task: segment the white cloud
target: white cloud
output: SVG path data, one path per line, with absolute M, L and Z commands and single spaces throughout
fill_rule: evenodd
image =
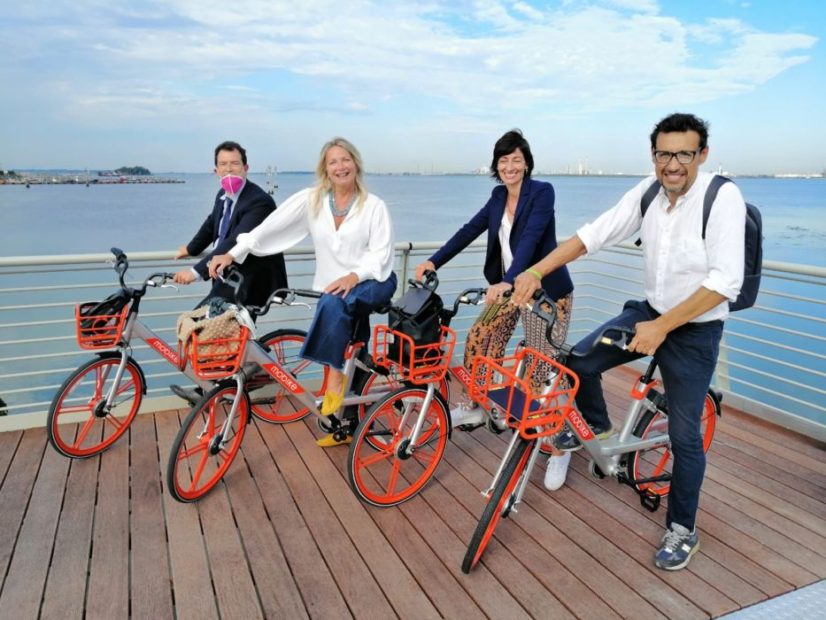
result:
M 251 0 L 177 0 L 128 3 L 123 0 L 55 0 L 49 4 L 17 3 L 0 26 L 5 48 L 0 70 L 33 96 L 47 97 L 53 84 L 70 84 L 54 102 L 55 112 L 85 123 L 116 123 L 128 118 L 165 120 L 185 118 L 204 123 L 228 110 L 274 123 L 272 116 L 305 113 L 369 116 L 396 107 L 427 118 L 437 106 L 449 117 L 471 117 L 470 126 L 496 126 L 502 118 L 546 115 L 549 109 L 562 116 L 585 115 L 601 110 L 695 104 L 752 91 L 791 67 L 806 62 L 817 38 L 802 33 L 762 31 L 739 20 L 710 18 L 698 21 L 679 20 L 653 0 L 603 0 L 589 3 L 563 2 L 551 9 L 523 0 L 432 1 L 426 3 L 313 0 L 294 2 Z

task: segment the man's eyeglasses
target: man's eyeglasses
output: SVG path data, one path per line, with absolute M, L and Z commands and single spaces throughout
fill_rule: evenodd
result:
M 699 149 L 695 151 L 682 151 L 674 152 L 662 150 L 657 150 L 653 151 L 653 159 L 659 164 L 668 164 L 674 156 L 680 164 L 688 164 L 692 162 L 694 158 L 702 149 Z

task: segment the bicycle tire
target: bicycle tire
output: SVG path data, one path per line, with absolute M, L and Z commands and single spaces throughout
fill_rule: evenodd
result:
M 672 455 L 669 445 L 657 448 L 632 452 L 626 458 L 626 466 L 629 479 L 637 491 L 663 496 L 667 495 L 670 489 L 670 481 L 650 482 L 638 484 L 633 481 L 656 477 L 669 474 L 671 469 Z M 715 394 L 710 389 L 706 396 L 701 421 L 701 431 L 703 438 L 703 451 L 707 452 L 711 444 L 716 427 L 716 422 L 720 412 L 720 404 Z M 648 411 L 641 417 L 632 434 L 639 438 L 645 438 L 652 433 L 662 432 L 663 426 L 667 424 L 667 412 L 659 406 L 656 411 Z
M 531 453 L 530 448 L 535 440 L 528 440 L 521 438 L 517 444 L 492 492 L 470 541 L 461 566 L 462 571 L 467 575 L 477 565 L 488 544 L 501 517 L 507 517 L 511 508 L 508 504 L 524 471 Z
M 128 429 L 139 409 L 146 389 L 146 384 L 142 369 L 131 357 L 127 358 L 114 407 L 105 410 L 105 400 L 121 360 L 120 353 L 111 352 L 102 354 L 78 367 L 63 383 L 53 398 L 49 408 L 46 427 L 49 441 L 53 448 L 68 458 L 87 458 L 101 453 L 113 445 Z
M 262 370 L 248 380 L 246 389 L 250 399 L 251 411 L 254 416 L 266 422 L 282 424 L 300 420 L 310 414 L 310 409 L 292 397 L 285 388 Z M 326 388 L 328 374 L 328 366 L 300 358 L 299 353 L 306 339 L 306 331 L 295 329 L 282 329 L 271 332 L 256 340 L 262 347 L 269 350 L 283 368 L 299 381 L 304 382 L 321 379 L 320 387 L 313 392 L 317 396 L 322 394 Z
M 360 377 L 352 391 L 357 394 L 364 395 L 375 389 L 380 389 L 385 390 L 389 393 L 396 391 L 405 385 L 405 383 L 392 374 L 386 375 L 375 373 L 366 373 Z M 440 380 L 438 390 L 446 404 L 450 402 L 449 396 L 450 392 L 449 384 L 446 376 Z M 359 424 L 364 420 L 373 403 L 363 403 L 358 405 L 357 415 Z
M 221 439 L 220 430 L 230 410 L 237 391 L 236 382 L 226 380 L 219 383 L 195 404 L 186 417 L 173 442 L 167 466 L 167 485 L 172 498 L 184 503 L 196 501 L 208 493 L 222 478 L 231 465 L 240 447 L 249 418 L 250 404 L 245 391 L 241 395 L 228 446 L 218 449 Z
M 449 408 L 439 393 L 435 393 L 426 414 L 419 441 L 419 446 L 409 457 L 403 450 L 421 411 L 421 406 L 426 396 L 427 388 L 419 386 L 404 386 L 374 403 L 364 420 L 357 428 L 348 453 L 348 482 L 359 500 L 374 506 L 385 507 L 397 505 L 411 498 L 419 492 L 432 477 L 443 455 L 447 443 L 449 424 Z M 403 428 L 401 423 L 405 406 L 410 408 Z

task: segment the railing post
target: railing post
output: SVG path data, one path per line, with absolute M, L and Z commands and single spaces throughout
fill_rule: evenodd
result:
M 409 261 L 410 255 L 413 248 L 412 242 L 408 242 L 408 247 L 401 250 L 402 254 L 402 258 L 400 270 L 401 278 L 401 287 L 400 294 L 402 295 L 406 292 L 408 279 Z

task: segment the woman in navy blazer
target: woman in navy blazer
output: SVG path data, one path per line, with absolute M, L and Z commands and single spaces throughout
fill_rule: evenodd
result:
M 417 266 L 416 277 L 421 279 L 425 270 L 436 270 L 448 262 L 487 230 L 487 249 L 483 273 L 489 284 L 486 296 L 486 306 L 469 331 L 464 353 L 464 365 L 470 371 L 473 358 L 478 355 L 501 357 L 520 317 L 525 328 L 526 345 L 553 357 L 557 352 L 545 338 L 545 322 L 528 310 L 508 303 L 502 294 L 512 289 L 514 278 L 557 246 L 554 211 L 554 191 L 551 184 L 529 178 L 535 165 L 529 144 L 518 129 L 504 134 L 495 144 L 491 166 L 492 177 L 500 183 L 493 190 L 487 203 L 428 260 Z M 557 304 L 557 320 L 553 328 L 554 341 L 561 342 L 566 338 L 571 313 L 573 284 L 567 269 L 558 269 L 542 279 L 542 287 Z M 451 411 L 453 426 L 472 425 L 484 422 L 484 414 L 479 407 L 466 399 Z M 546 364 L 540 364 L 531 379 L 533 389 L 539 391 L 549 372 Z M 562 486 L 569 456 L 560 458 L 555 467 L 561 466 L 562 481 L 545 486 Z

